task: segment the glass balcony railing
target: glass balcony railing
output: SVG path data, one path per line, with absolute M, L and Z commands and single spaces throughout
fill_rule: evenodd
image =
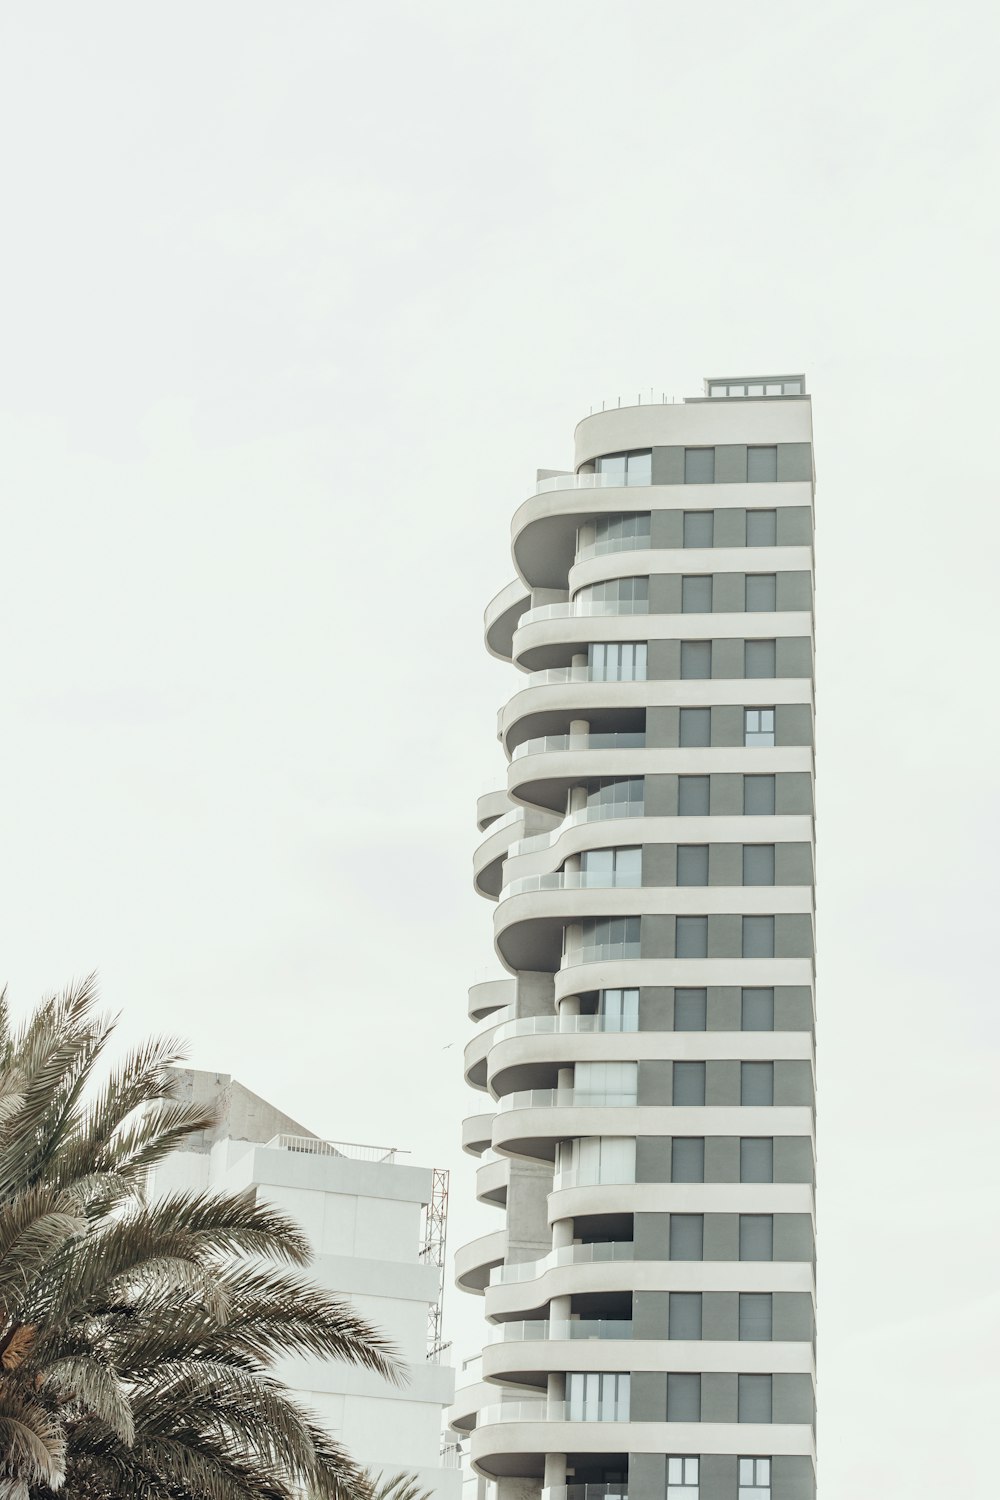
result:
M 535 1279 L 550 1268 L 568 1265 L 602 1263 L 616 1261 L 632 1261 L 634 1257 L 634 1242 L 615 1241 L 586 1244 L 574 1244 L 557 1248 L 538 1260 L 500 1265 L 492 1268 L 490 1274 L 490 1285 L 514 1284 Z
M 629 1418 L 628 1404 L 595 1403 L 587 1405 L 541 1399 L 532 1401 L 508 1402 L 482 1408 L 478 1416 L 477 1427 L 488 1426 L 496 1423 L 546 1421 L 573 1422 L 588 1422 L 600 1421 L 627 1422 Z
M 509 856 L 513 857 L 551 847 L 565 831 L 572 827 L 591 822 L 643 816 L 645 810 L 643 801 L 609 802 L 585 807 L 567 815 L 557 827 L 545 833 L 531 836 L 516 842 L 510 846 Z
M 560 968 L 564 969 L 579 964 L 613 961 L 627 961 L 641 959 L 641 943 L 626 941 L 584 946 L 566 953 L 561 957 Z
M 595 557 L 628 551 L 648 550 L 651 546 L 651 536 L 647 533 L 628 536 L 617 536 L 602 538 L 593 542 L 579 546 L 576 552 L 574 562 L 579 563 Z
M 490 1326 L 488 1343 L 511 1342 L 564 1341 L 602 1339 L 606 1340 L 631 1339 L 633 1335 L 633 1324 L 631 1320 L 572 1319 L 563 1321 L 538 1320 L 507 1322 Z
M 536 482 L 535 494 L 541 494 L 564 489 L 597 489 L 602 488 L 647 487 L 652 483 L 649 471 L 639 474 L 615 472 L 570 473 L 550 476 Z
M 513 750 L 511 760 L 516 760 L 528 755 L 561 750 L 595 750 L 644 748 L 646 739 L 644 731 L 618 732 L 544 736 L 525 741 Z
M 561 1015 L 531 1016 L 508 1020 L 501 1024 L 492 1039 L 493 1045 L 507 1038 L 528 1035 L 549 1034 L 629 1033 L 638 1031 L 638 1017 L 634 1016 L 589 1014 L 591 1015 Z
M 641 600 L 622 599 L 617 601 L 577 600 L 533 607 L 520 617 L 517 628 L 549 619 L 587 617 L 608 617 L 642 615 L 649 613 L 649 599 Z
M 635 1170 L 634 1164 L 627 1166 L 602 1168 L 596 1176 L 592 1168 L 574 1168 L 556 1169 L 553 1179 L 553 1190 L 566 1190 L 579 1187 L 618 1185 L 627 1185 L 635 1182 Z
M 540 891 L 598 889 L 605 890 L 617 888 L 637 889 L 642 887 L 641 871 L 583 871 L 572 872 L 563 871 L 519 877 L 503 888 L 500 893 L 501 900 L 522 894 Z
M 620 1481 L 600 1483 L 576 1483 L 560 1486 L 552 1486 L 541 1489 L 541 1500 L 629 1500 L 629 1483 Z
M 588 1107 L 603 1108 L 634 1107 L 637 1103 L 637 1090 L 599 1091 L 580 1089 L 560 1089 L 556 1090 L 534 1090 L 518 1091 L 502 1097 L 498 1105 L 499 1112 L 540 1107 Z

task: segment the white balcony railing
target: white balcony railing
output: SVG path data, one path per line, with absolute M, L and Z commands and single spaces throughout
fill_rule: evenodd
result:
M 519 877 L 503 887 L 500 893 L 500 900 L 527 893 L 545 891 L 597 889 L 604 890 L 617 888 L 637 889 L 642 887 L 641 871 L 618 871 L 582 870 L 578 871 L 562 871 Z
M 498 1109 L 500 1113 L 521 1109 L 554 1107 L 599 1108 L 635 1107 L 637 1103 L 637 1091 L 607 1091 L 601 1092 L 583 1089 L 521 1090 L 504 1096 L 499 1101 Z
M 508 852 L 509 858 L 551 847 L 567 829 L 586 823 L 643 816 L 645 811 L 643 801 L 608 802 L 582 808 L 566 816 L 554 829 L 522 839 L 512 844 Z
M 646 740 L 644 731 L 625 731 L 587 734 L 543 736 L 524 741 L 513 750 L 511 760 L 517 760 L 525 756 L 549 751 L 572 750 L 608 750 L 644 748 Z
M 332 1142 L 317 1138 L 280 1133 L 271 1138 L 266 1144 L 267 1148 L 284 1150 L 301 1154 L 382 1163 L 392 1163 L 398 1155 L 408 1153 L 397 1148 L 346 1142 Z
M 547 1421 L 570 1422 L 629 1422 L 629 1410 L 626 1401 L 615 1405 L 594 1403 L 583 1406 L 561 1401 L 542 1400 L 510 1402 L 484 1407 L 479 1414 L 477 1426 L 481 1427 L 497 1423 Z
M 517 628 L 551 619 L 647 615 L 649 612 L 649 599 L 635 600 L 623 599 L 616 601 L 582 600 L 578 599 L 533 607 L 520 617 Z
M 506 1264 L 494 1267 L 490 1274 L 490 1285 L 513 1284 L 535 1279 L 549 1269 L 560 1266 L 625 1261 L 634 1260 L 634 1242 L 622 1241 L 577 1244 L 560 1247 L 537 1260 Z
M 649 487 L 651 480 L 648 474 L 639 478 L 618 472 L 592 472 L 590 473 L 571 473 L 555 475 L 537 481 L 535 493 L 541 494 L 564 489 L 637 488 Z
M 491 1041 L 493 1045 L 511 1037 L 542 1034 L 632 1033 L 638 1031 L 638 1016 L 608 1015 L 560 1015 L 532 1016 L 508 1020 L 499 1026 Z
M 633 1339 L 633 1324 L 631 1320 L 583 1319 L 571 1319 L 562 1321 L 536 1320 L 506 1322 L 490 1326 L 488 1340 L 490 1344 L 510 1342 L 617 1340 Z

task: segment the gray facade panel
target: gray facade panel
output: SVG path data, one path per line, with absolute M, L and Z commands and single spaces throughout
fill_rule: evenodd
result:
M 813 802 L 812 779 L 808 772 L 786 772 L 777 774 L 775 784 L 775 811 L 777 815 L 813 815 Z
M 731 548 L 744 546 L 745 537 L 745 511 L 741 508 L 724 507 L 717 510 L 715 514 L 715 546 Z
M 665 1421 L 667 1401 L 667 1374 L 658 1372 L 633 1372 L 630 1384 L 630 1416 L 633 1421 Z
M 775 847 L 775 884 L 781 886 L 789 885 L 804 886 L 811 885 L 813 878 L 812 847 L 809 843 L 778 843 Z
M 707 1136 L 705 1144 L 705 1181 L 716 1183 L 734 1183 L 740 1180 L 740 1165 L 739 1138 L 726 1136 Z
M 775 710 L 775 742 L 776 746 L 813 745 L 813 717 L 810 705 L 806 703 L 800 704 L 778 704 Z
M 744 573 L 717 573 L 714 578 L 713 595 L 713 612 L 724 613 L 738 613 L 744 611 L 745 595 Z
M 814 1257 L 814 1244 L 811 1217 L 807 1214 L 776 1214 L 774 1220 L 773 1257 L 774 1261 L 812 1261 Z
M 668 1183 L 670 1179 L 671 1138 L 659 1136 L 639 1136 L 636 1141 L 636 1157 L 635 1178 L 636 1182 Z
M 709 861 L 709 886 L 737 886 L 742 884 L 742 846 L 737 844 L 711 844 L 710 848 Z
M 813 933 L 811 916 L 803 913 L 783 913 L 775 916 L 775 958 L 811 958 L 813 954 Z
M 656 1105 L 669 1106 L 672 1101 L 671 1082 L 672 1070 L 670 1061 L 642 1059 L 638 1065 L 637 1104 L 642 1105 Z
M 675 706 L 655 706 L 647 709 L 646 718 L 646 745 L 650 748 L 677 748 L 679 744 L 679 709 Z
M 808 1456 L 798 1455 L 782 1455 L 773 1457 L 771 1468 L 771 1500 L 816 1500 L 816 1482 L 814 1465 Z M 657 1500 L 661 1500 L 665 1491 L 661 1491 Z M 707 1500 L 703 1495 L 699 1500 Z
M 811 642 L 808 637 L 789 637 L 777 637 L 775 648 L 776 678 L 812 678 L 813 668 Z
M 776 608 L 780 611 L 791 611 L 806 612 L 812 610 L 813 600 L 813 591 L 811 575 L 803 570 L 777 572 L 776 578 Z
M 791 1342 L 809 1342 L 815 1334 L 812 1300 L 808 1293 L 796 1292 L 774 1292 L 772 1296 L 772 1333 L 774 1341 Z
M 715 483 L 741 483 L 747 481 L 747 445 L 743 444 L 716 445 L 715 454 Z
M 675 924 L 673 915 L 645 915 L 641 917 L 640 934 L 640 950 L 642 958 L 652 960 L 673 958 L 675 945 L 674 930 Z
M 734 1059 L 709 1060 L 706 1069 L 706 1106 L 738 1106 L 740 1102 L 740 1062 Z
M 814 1418 L 814 1396 L 812 1378 L 807 1374 L 776 1373 L 772 1381 L 772 1419 L 774 1423 L 789 1424 L 810 1424 Z
M 699 1500 L 734 1500 L 737 1494 L 737 1484 L 738 1468 L 736 1455 L 722 1454 L 706 1454 L 701 1457 L 699 1469 Z M 663 1500 L 666 1491 L 662 1491 L 657 1500 Z
M 640 989 L 639 1008 L 639 1031 L 671 1031 L 673 1027 L 673 988 L 647 986 Z
M 669 1259 L 669 1215 L 665 1213 L 636 1212 L 633 1222 L 634 1258 L 640 1261 L 664 1261 Z
M 708 958 L 729 958 L 741 956 L 742 948 L 742 920 L 739 915 L 730 913 L 709 915 L 708 924 Z
M 805 506 L 799 507 L 779 507 L 777 515 L 777 546 L 811 546 L 813 542 L 813 521 L 810 507 Z
M 654 639 L 649 641 L 647 651 L 647 679 L 652 681 L 680 679 L 681 644 L 680 640 Z
M 743 709 L 737 705 L 718 705 L 711 708 L 711 742 L 713 746 L 742 746 L 744 741 L 744 726 Z
M 663 1500 L 666 1493 L 666 1455 L 635 1453 L 628 1456 L 628 1489 L 630 1500 Z M 635 1382 L 640 1378 L 636 1374 L 633 1378 L 631 1411 L 635 1415 Z M 648 1402 L 650 1398 L 649 1392 L 643 1390 L 643 1402 Z M 664 1385 L 664 1412 L 666 1398 Z M 538 1480 L 533 1491 L 537 1493 Z
M 739 1031 L 741 1023 L 741 992 L 739 988 L 731 986 L 709 988 L 709 997 L 707 1031 Z
M 681 613 L 681 579 L 679 574 L 651 574 L 649 581 L 649 613 L 653 615 Z
M 738 1292 L 714 1292 L 703 1295 L 703 1339 L 733 1341 L 737 1340 L 739 1331 Z
M 642 846 L 642 884 L 647 887 L 664 886 L 675 886 L 677 877 L 677 853 L 675 844 L 650 843 Z
M 814 1102 L 812 1068 L 810 1062 L 803 1060 L 779 1060 L 774 1063 L 774 1104 L 781 1107 L 800 1106 L 812 1106 Z
M 712 660 L 712 679 L 734 679 L 743 677 L 743 641 L 727 638 L 716 638 L 713 643 Z
M 676 816 L 678 803 L 677 776 L 672 774 L 647 775 L 644 779 L 644 811 L 646 816 Z
M 775 1137 L 773 1155 L 774 1182 L 812 1182 L 814 1173 L 814 1159 L 812 1143 L 809 1137 Z
M 705 1372 L 702 1376 L 702 1422 L 731 1423 L 737 1420 L 737 1376 L 731 1373 Z
M 709 1213 L 705 1215 L 704 1244 L 704 1259 L 712 1261 L 736 1261 L 739 1257 L 739 1233 L 738 1214 Z
M 684 484 L 684 449 L 682 445 L 652 447 L 651 470 L 651 477 L 653 485 L 668 484 Z
M 781 1031 L 813 1030 L 814 1020 L 812 993 L 808 986 L 780 986 L 775 988 L 774 997 L 774 1029 Z
M 633 1336 L 637 1338 L 666 1340 L 669 1336 L 669 1292 L 636 1292 L 633 1297 Z
M 741 816 L 743 811 L 743 776 L 737 773 L 717 773 L 711 776 L 711 797 L 710 810 L 712 816 Z
M 782 443 L 777 445 L 777 473 L 778 481 L 812 481 L 813 473 L 811 443 Z

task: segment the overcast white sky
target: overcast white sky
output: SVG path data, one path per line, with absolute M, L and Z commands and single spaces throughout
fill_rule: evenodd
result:
M 3 499 L 0 968 L 19 1007 L 95 966 L 129 1039 L 164 1028 L 188 1038 L 192 1064 L 232 1073 L 328 1137 L 395 1143 L 453 1171 L 452 1246 L 499 1221 L 472 1200 L 472 1164 L 458 1149 L 460 1117 L 479 1106 L 460 1081 L 467 985 L 491 964 L 489 911 L 470 891 L 474 796 L 500 779 L 493 718 L 511 679 L 481 648 L 481 608 L 511 574 L 507 525 L 540 466 L 569 465 L 573 424 L 603 399 L 650 389 L 695 395 L 705 374 L 805 370 L 813 396 L 818 469 L 820 874 L 820 1452 L 824 1496 L 996 1496 L 997 1051 L 995 886 L 997 815 L 996 146 L 996 11 L 985 3 L 546 3 L 225 1 L 12 4 L 0 14 L 3 193 L 0 472 Z M 446 1317 L 463 1354 L 475 1339 L 479 1305 L 451 1291 Z

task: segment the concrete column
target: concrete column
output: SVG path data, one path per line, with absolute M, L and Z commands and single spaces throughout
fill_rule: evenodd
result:
M 566 1454 L 546 1453 L 544 1464 L 544 1487 L 548 1489 L 565 1486 L 566 1482 Z
M 549 1322 L 555 1324 L 569 1322 L 571 1315 L 571 1296 L 565 1295 L 550 1299 L 549 1310 Z
M 564 1218 L 554 1222 L 552 1226 L 552 1249 L 558 1249 L 572 1244 L 574 1236 L 574 1222 L 572 1218 Z
M 574 813 L 586 807 L 587 789 L 583 785 L 569 788 L 568 799 L 568 813 Z M 577 732 L 573 725 L 588 721 L 572 721 L 570 730 L 571 734 Z

